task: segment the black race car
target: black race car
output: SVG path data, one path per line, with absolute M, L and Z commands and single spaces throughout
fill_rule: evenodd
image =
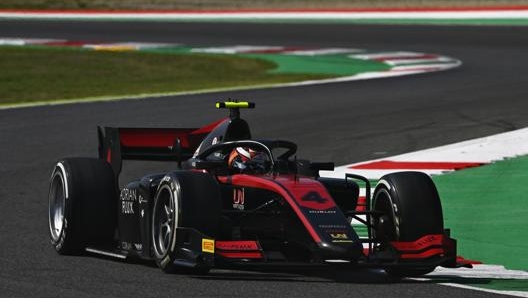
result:
M 69 158 L 58 161 L 52 171 L 49 192 L 49 230 L 53 247 L 59 254 L 78 254 L 88 252 L 126 259 L 131 257 L 155 261 L 165 272 L 190 271 L 204 274 L 211 268 L 242 266 L 249 268 L 262 265 L 335 265 L 357 267 L 367 266 L 381 268 L 395 276 L 413 276 L 425 274 L 440 266 L 448 267 L 471 266 L 457 262 L 456 241 L 450 238 L 448 230 L 444 230 L 441 203 L 435 186 L 428 175 L 418 172 L 399 172 L 382 177 L 371 196 L 369 179 L 348 173 L 341 179 L 319 177 L 319 170 L 333 170 L 333 164 L 296 159 L 296 145 L 290 141 L 253 139 L 247 121 L 240 118 L 240 108 L 254 108 L 252 103 L 231 101 L 216 103 L 217 108 L 228 108 L 231 116 L 201 128 L 98 128 L 99 158 Z M 153 160 L 174 162 L 175 170 L 167 173 L 149 174 L 120 188 L 118 181 L 124 160 Z M 354 220 L 365 225 L 364 235 L 359 235 L 350 223 Z M 358 202 L 360 185 L 367 189 L 365 202 Z

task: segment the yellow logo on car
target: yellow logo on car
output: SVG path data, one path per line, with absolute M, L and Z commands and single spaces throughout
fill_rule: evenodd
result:
M 348 239 L 348 236 L 344 233 L 331 233 L 330 236 L 334 239 Z
M 211 239 L 202 239 L 202 252 L 210 253 L 214 253 L 215 247 L 215 241 Z

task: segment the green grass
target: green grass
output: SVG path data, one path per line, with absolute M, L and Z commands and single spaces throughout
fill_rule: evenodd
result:
M 0 64 L 2 68 L 0 75 L 0 89 L 2 93 L 0 104 L 22 103 L 104 96 L 115 96 L 137 94 L 177 92 L 230 87 L 273 84 L 331 77 L 328 75 L 271 73 L 277 67 L 274 63 L 259 59 L 244 58 L 226 55 L 166 54 L 139 52 L 115 52 L 57 48 L 21 47 L 0 46 Z
M 528 255 L 528 231 L 526 227 L 528 223 L 528 184 L 528 156 L 505 160 L 481 167 L 468 169 L 434 177 L 442 202 L 444 213 L 445 225 L 452 229 L 452 235 L 458 242 L 458 253 L 466 258 L 478 260 L 490 264 L 501 264 L 510 269 L 528 270 L 528 258 L 524 257 Z
M 264 59 L 275 63 L 279 66 L 271 72 L 274 73 L 296 73 L 301 74 L 312 73 L 333 75 L 348 76 L 366 72 L 387 71 L 391 69 L 391 66 L 387 64 L 370 60 L 355 59 L 343 54 L 312 56 L 275 54 L 242 54 L 243 57 L 256 58 Z

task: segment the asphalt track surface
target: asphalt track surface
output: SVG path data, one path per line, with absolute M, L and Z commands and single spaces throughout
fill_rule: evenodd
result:
M 288 88 L 282 88 L 127 101 L 38 107 L 0 111 L 0 173 L 2 180 L 0 190 L 0 297 L 296 297 L 490 297 L 498 295 L 442 286 L 429 282 L 406 281 L 392 282 L 381 272 L 368 270 L 354 271 L 322 271 L 254 272 L 215 270 L 206 277 L 164 274 L 153 265 L 118 261 L 91 256 L 59 257 L 49 245 L 47 217 L 47 185 L 53 161 L 66 156 L 96 156 L 96 125 L 129 126 L 199 126 L 224 116 L 224 112 L 213 109 L 213 101 L 227 97 L 248 99 L 257 103 L 257 110 L 242 112 L 252 127 L 254 137 L 275 137 L 294 140 L 300 145 L 299 156 L 321 161 L 332 160 L 340 164 L 392 155 L 512 130 L 528 126 L 528 27 L 465 27 L 244 24 L 169 23 L 0 21 L 0 36 L 54 38 L 100 41 L 174 42 L 207 46 L 239 44 L 366 48 L 372 50 L 407 50 L 438 53 L 462 59 L 463 67 L 446 72 L 400 78 Z M 155 167 L 141 164 L 130 164 L 125 179 L 132 178 Z M 171 165 L 154 165 L 167 170 Z

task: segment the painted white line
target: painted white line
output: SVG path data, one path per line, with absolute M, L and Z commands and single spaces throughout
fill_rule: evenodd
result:
M 394 72 L 409 71 L 421 71 L 426 72 L 444 70 L 454 68 L 461 65 L 461 61 L 450 57 L 433 54 L 398 51 L 396 52 L 389 52 L 367 53 L 349 55 L 349 57 L 357 59 L 381 61 L 393 67 L 390 70 Z
M 412 65 L 396 66 L 391 69 L 391 71 L 395 72 L 402 71 L 413 71 L 432 72 L 437 71 L 446 70 L 458 67 L 461 65 L 461 61 L 456 60 L 452 62 L 454 63 L 442 64 L 424 64 Z
M 289 51 L 284 54 L 292 55 L 311 56 L 325 55 L 340 54 L 343 54 L 364 52 L 366 51 L 362 49 L 350 48 L 324 48 L 320 49 L 303 50 Z
M 476 264 L 471 268 L 457 268 L 457 269 L 438 267 L 434 272 L 427 274 L 427 277 L 458 276 L 456 277 L 471 278 L 503 279 L 528 280 L 528 272 L 520 270 L 510 270 L 501 265 Z
M 368 53 L 352 55 L 350 57 L 357 59 L 372 60 L 378 59 L 393 58 L 411 58 L 423 55 L 424 54 L 413 52 L 397 51 L 395 52 L 384 52 Z
M 0 38 L 0 45 L 22 46 L 27 45 L 39 45 L 46 44 L 54 42 L 65 42 L 65 40 L 57 39 L 51 39 L 29 38 L 7 38 L 3 37 L 5 38 Z
M 98 50 L 111 49 L 129 48 L 134 50 L 153 49 L 161 48 L 174 47 L 180 46 L 180 44 L 174 43 L 155 43 L 133 42 L 124 42 L 122 43 L 100 43 L 94 44 L 88 43 L 83 45 L 82 47 L 85 48 Z
M 237 45 L 233 46 L 217 47 L 193 48 L 190 52 L 197 53 L 202 53 L 223 54 L 239 54 L 260 51 L 279 51 L 285 48 L 284 47 L 278 46 L 263 46 L 241 45 Z
M 345 20 L 355 19 L 359 20 L 372 19 L 402 19 L 461 20 L 488 19 L 528 19 L 528 9 L 513 9 L 507 10 L 484 11 L 480 10 L 456 11 L 364 11 L 360 12 L 354 11 L 298 11 L 258 12 L 252 11 L 232 12 L 228 11 L 222 12 L 136 12 L 132 13 L 122 12 L 113 13 L 109 12 L 96 13 L 92 12 L 87 13 L 77 12 L 48 12 L 18 11 L 12 12 L 0 11 L 0 18 L 68 19 L 87 20 L 107 19 L 122 20 L 126 19 L 143 20 Z
M 424 58 L 417 58 L 411 59 L 413 58 L 405 59 L 387 59 L 382 61 L 392 66 L 396 66 L 412 64 L 426 64 L 424 63 L 430 64 L 428 63 L 443 62 L 448 63 L 453 61 L 453 59 L 448 57 L 436 56 L 438 57 Z M 423 66 L 427 66 L 429 65 L 425 65 Z

